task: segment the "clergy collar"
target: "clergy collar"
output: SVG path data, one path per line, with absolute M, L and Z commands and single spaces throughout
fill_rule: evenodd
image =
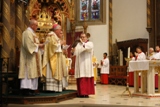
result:
M 88 40 L 84 43 L 86 43 L 90 40 Z

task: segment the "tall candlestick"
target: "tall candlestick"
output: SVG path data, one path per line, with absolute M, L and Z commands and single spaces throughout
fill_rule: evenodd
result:
M 128 58 L 130 58 L 130 47 L 128 47 Z

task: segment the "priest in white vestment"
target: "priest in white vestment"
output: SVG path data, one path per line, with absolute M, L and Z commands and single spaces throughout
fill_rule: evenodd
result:
M 153 57 L 154 60 L 159 59 L 160 59 L 160 47 L 158 46 L 156 46 L 155 49 L 155 53 Z
M 30 24 L 28 28 L 23 32 L 22 37 L 22 43 L 20 51 L 20 60 L 19 73 L 20 85 L 20 89 L 23 89 L 23 94 L 26 95 L 35 95 L 34 90 L 37 90 L 38 86 L 38 78 L 41 77 L 42 72 L 41 63 L 41 53 L 40 48 L 41 50 L 44 46 L 44 44 L 40 44 L 38 38 L 35 33 L 36 29 L 37 29 L 38 23 L 36 20 L 30 20 Z
M 46 83 L 44 85 L 43 89 L 47 91 L 50 91 L 61 92 L 68 86 L 67 77 L 68 75 L 66 67 L 66 59 L 64 53 L 63 55 L 62 45 L 66 44 L 64 40 L 62 40 L 62 34 L 63 34 L 61 26 L 57 24 L 54 24 L 52 29 L 53 31 L 49 33 L 47 39 L 46 37 L 46 41 L 48 41 L 48 44 L 45 45 L 44 53 L 43 58 L 43 75 L 46 79 Z
M 136 49 L 135 56 L 135 60 L 146 60 L 146 54 L 145 56 L 144 51 L 143 53 L 141 47 L 137 47 Z
M 95 94 L 94 83 L 94 76 L 92 60 L 93 52 L 93 43 L 89 41 L 88 40 L 85 33 L 82 33 L 80 36 L 80 41 L 76 46 L 76 47 L 72 49 L 72 51 L 76 57 L 75 68 L 75 77 L 77 81 L 77 86 L 78 96 L 81 97 L 89 97 L 90 94 Z

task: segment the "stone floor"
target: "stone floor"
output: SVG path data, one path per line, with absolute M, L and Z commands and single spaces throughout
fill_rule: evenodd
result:
M 98 84 L 95 86 L 96 92 L 96 94 L 94 95 L 90 95 L 90 97 L 88 98 L 75 98 L 70 100 L 64 101 L 57 103 L 38 104 L 30 105 L 23 105 L 9 104 L 8 107 L 29 107 L 33 106 L 34 107 L 67 107 L 104 107 L 102 106 L 109 107 L 119 107 L 117 106 L 124 107 L 126 106 L 131 107 L 136 107 L 138 106 L 149 107 L 153 106 L 156 107 L 160 106 L 160 98 L 150 98 L 134 96 L 132 97 L 127 96 L 129 95 L 128 92 L 126 92 L 123 94 L 122 94 L 126 89 L 126 87 L 125 86 L 111 85 L 106 85 Z M 68 89 L 76 89 L 76 84 L 73 83 L 69 85 Z M 129 89 L 133 94 L 133 87 L 130 87 Z

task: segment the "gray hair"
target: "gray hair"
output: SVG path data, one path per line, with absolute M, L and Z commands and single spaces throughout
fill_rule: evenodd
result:
M 32 20 L 29 20 L 29 25 L 32 25 L 38 22 L 34 19 L 30 19 Z
M 153 51 L 154 51 L 154 48 L 150 47 L 149 49 Z

